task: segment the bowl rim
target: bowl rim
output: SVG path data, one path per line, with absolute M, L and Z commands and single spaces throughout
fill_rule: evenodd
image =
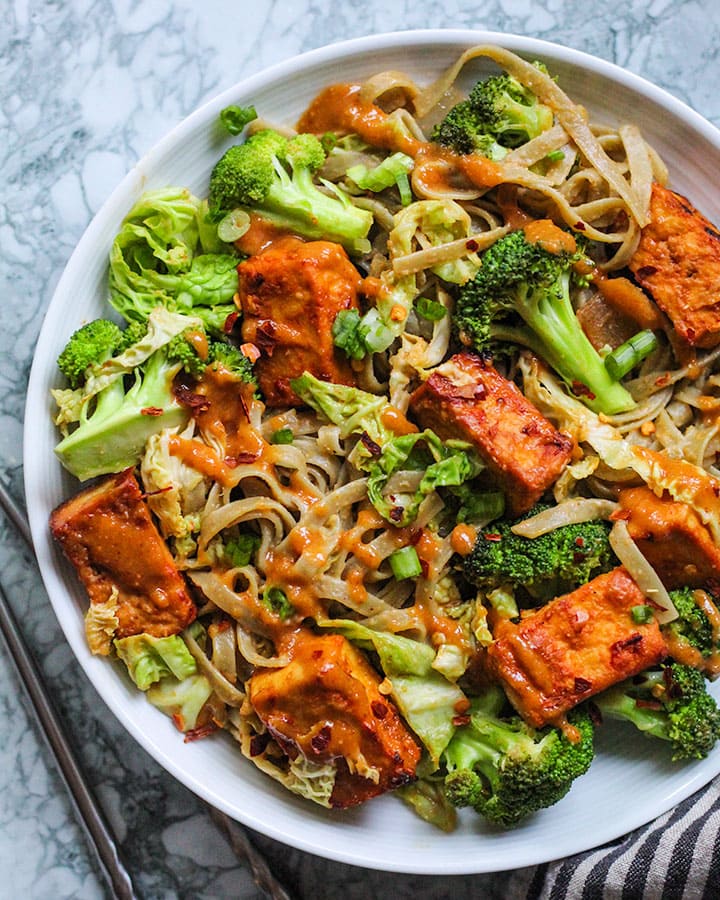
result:
M 222 784 L 211 788 L 195 780 L 179 763 L 136 724 L 130 710 L 113 702 L 111 688 L 102 676 L 98 682 L 93 677 L 98 659 L 91 657 L 80 633 L 62 616 L 63 604 L 70 596 L 61 573 L 55 571 L 56 555 L 47 525 L 47 508 L 36 495 L 34 481 L 43 464 L 33 452 L 33 417 L 39 409 L 50 415 L 40 358 L 52 351 L 55 327 L 62 315 L 56 299 L 64 294 L 76 276 L 86 251 L 96 243 L 103 224 L 118 200 L 179 141 L 203 123 L 207 124 L 238 95 L 250 95 L 303 69 L 330 62 L 339 62 L 370 50 L 375 51 L 443 45 L 459 48 L 482 43 L 498 44 L 526 57 L 549 56 L 563 64 L 583 69 L 613 81 L 663 107 L 720 150 L 720 130 L 678 98 L 644 78 L 600 57 L 546 40 L 516 34 L 479 29 L 440 29 L 387 32 L 334 42 L 278 62 L 239 81 L 216 94 L 175 125 L 140 158 L 100 206 L 75 247 L 56 286 L 44 316 L 30 373 L 25 410 L 23 463 L 28 511 L 36 554 L 50 602 L 75 657 L 104 703 L 137 743 L 169 773 L 205 801 L 265 835 L 306 852 L 348 864 L 408 874 L 466 874 L 497 871 L 538 864 L 594 848 L 651 821 L 706 784 L 720 769 L 720 759 L 709 776 L 703 766 L 693 766 L 684 783 L 651 809 L 623 815 L 621 822 L 599 827 L 592 838 L 578 834 L 554 851 L 546 847 L 528 851 L 514 862 L 503 860 L 503 865 L 468 858 L 442 863 L 442 854 L 425 853 L 426 858 L 416 857 L 412 866 L 387 858 L 377 862 L 371 854 L 335 847 L 331 849 L 318 846 L 317 840 L 283 827 L 282 823 L 243 813 L 222 795 Z

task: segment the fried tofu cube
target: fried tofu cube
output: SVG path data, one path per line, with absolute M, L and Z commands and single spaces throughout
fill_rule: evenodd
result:
M 55 509 L 50 516 L 50 527 L 53 535 L 76 570 L 93 606 L 114 602 L 117 627 L 113 636 L 119 638 L 141 633 L 162 637 L 178 633 L 195 619 L 196 607 L 166 545 L 152 519 L 132 468 L 111 476 L 84 490 Z
M 320 763 L 334 761 L 337 765 L 337 775 L 330 803 L 336 807 L 348 807 L 412 781 L 420 754 L 420 748 L 405 726 L 394 706 L 379 690 L 381 679 L 361 652 L 343 636 L 335 634 L 316 635 L 308 633 L 301 635 L 295 645 L 291 662 L 282 668 L 259 670 L 249 679 L 248 690 L 251 704 L 274 738 L 291 757 L 300 752 L 309 760 Z
M 307 371 L 321 380 L 350 385 L 356 383 L 348 359 L 333 345 L 332 326 L 339 311 L 358 308 L 357 296 L 362 278 L 340 245 L 326 241 L 305 242 L 293 237 L 285 237 L 273 242 L 258 255 L 250 257 L 238 266 L 239 280 L 238 303 L 243 315 L 242 340 L 256 345 L 261 354 L 255 364 L 255 371 L 266 405 L 273 407 L 296 405 L 300 402 L 290 387 L 289 381 Z
M 678 334 L 690 345 L 701 348 L 713 348 L 720 342 L 720 231 L 684 197 L 654 182 L 652 189 L 649 224 L 643 228 L 639 245 L 629 263 L 630 268 L 639 284 L 646 289 L 669 318 Z
M 631 613 L 632 607 L 645 604 L 645 595 L 622 566 L 599 576 L 571 593 L 557 598 L 515 624 L 504 620 L 496 630 L 496 639 L 487 650 L 490 669 L 504 687 L 510 700 L 526 721 L 536 728 L 556 722 L 579 702 L 655 664 L 667 654 L 665 642 L 655 619 L 646 624 L 636 624 Z
M 435 369 L 430 376 L 411 396 L 409 409 L 423 427 L 432 429 L 443 439 L 462 439 L 472 444 L 506 495 L 507 506 L 512 515 L 519 515 L 530 509 L 556 480 L 571 457 L 572 443 L 568 437 L 558 431 L 523 395 L 516 385 L 500 374 L 491 364 L 474 354 L 460 353 Z
M 659 497 L 648 487 L 637 487 L 623 490 L 619 495 L 619 508 L 612 518 L 626 520 L 630 535 L 667 588 L 672 589 L 684 586 L 701 587 L 709 581 L 720 577 L 720 549 L 714 543 L 709 531 L 695 511 L 687 504 L 672 500 L 667 494 Z

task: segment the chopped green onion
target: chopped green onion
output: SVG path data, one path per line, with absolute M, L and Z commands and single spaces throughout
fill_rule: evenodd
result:
M 237 240 L 247 232 L 250 226 L 250 215 L 240 207 L 232 210 L 224 216 L 218 224 L 217 229 L 217 233 L 220 240 L 227 243 L 231 243 Z
M 294 608 L 284 591 L 277 587 L 270 587 L 265 589 L 263 596 L 263 603 L 269 610 L 283 620 L 290 618 L 294 612 Z
M 357 309 L 343 309 L 338 312 L 332 326 L 333 341 L 336 346 L 344 351 L 350 359 L 363 359 L 368 353 L 361 331 L 361 318 Z
M 619 380 L 627 374 L 634 368 L 646 357 L 657 348 L 657 340 L 652 330 L 646 329 L 636 334 L 627 341 L 608 354 L 604 361 L 606 369 L 613 379 Z
M 654 616 L 651 607 L 645 604 L 642 604 L 631 607 L 631 614 L 633 621 L 637 624 L 647 624 L 653 620 Z
M 414 546 L 406 546 L 392 553 L 389 558 L 389 562 L 394 576 L 397 581 L 419 576 L 422 572 L 422 569 L 418 555 Z
M 259 535 L 252 533 L 241 533 L 237 538 L 233 538 L 227 541 L 224 545 L 223 551 L 226 558 L 234 567 L 243 567 L 249 565 L 253 556 L 260 545 L 261 541 Z
M 274 432 L 270 439 L 270 443 L 279 445 L 292 444 L 294 440 L 294 435 L 292 429 L 288 427 L 284 427 Z
M 559 162 L 565 158 L 565 154 L 562 149 L 558 149 L 548 153 L 545 158 L 549 162 Z
M 418 315 L 425 319 L 433 322 L 438 321 L 445 317 L 447 313 L 447 309 L 440 301 L 431 299 L 426 297 L 418 297 L 415 302 L 414 306 Z
M 230 105 L 222 110 L 219 115 L 220 122 L 231 135 L 239 135 L 249 123 L 257 118 L 257 113 L 254 106 L 241 107 L 237 105 Z

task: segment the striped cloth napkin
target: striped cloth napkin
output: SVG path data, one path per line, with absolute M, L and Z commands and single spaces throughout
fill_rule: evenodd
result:
M 720 896 L 720 778 L 648 825 L 638 829 L 604 847 L 539 867 L 535 871 L 525 897 L 529 900 L 631 900 L 718 900 Z
M 389 896 L 396 900 L 720 900 L 720 778 L 652 822 L 602 847 L 544 865 L 484 875 L 449 876 L 420 876 L 367 870 L 319 858 L 279 844 L 258 834 L 254 840 L 266 855 L 272 867 L 298 900 L 321 897 L 325 900 L 366 900 Z

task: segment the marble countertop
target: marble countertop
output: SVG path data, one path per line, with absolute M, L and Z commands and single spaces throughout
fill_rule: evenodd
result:
M 123 175 L 162 135 L 204 101 L 241 78 L 299 52 L 331 42 L 375 32 L 432 27 L 473 27 L 521 33 L 559 42 L 614 61 L 668 89 L 715 124 L 720 124 L 720 97 L 716 83 L 720 37 L 720 7 L 706 0 L 612 0 L 591 6 L 579 0 L 428 0 L 424 3 L 345 0 L 257 0 L 253 3 L 179 0 L 34 0 L 8 0 L 0 6 L 0 179 L 0 295 L 4 304 L 0 337 L 0 476 L 22 500 L 22 430 L 25 389 L 36 338 L 48 303 L 65 263 L 91 218 Z M 1 519 L 0 573 L 26 636 L 40 660 L 53 695 L 122 847 L 142 898 L 256 898 L 262 895 L 216 828 L 201 802 L 150 759 L 111 717 L 71 657 L 28 551 Z M 0 895 L 34 898 L 98 898 L 106 895 L 65 793 L 31 719 L 8 661 L 0 652 Z M 280 876 L 301 896 L 365 898 L 394 894 L 398 898 L 525 897 L 533 874 L 529 870 L 486 876 L 439 878 L 379 874 L 318 859 L 255 836 Z

